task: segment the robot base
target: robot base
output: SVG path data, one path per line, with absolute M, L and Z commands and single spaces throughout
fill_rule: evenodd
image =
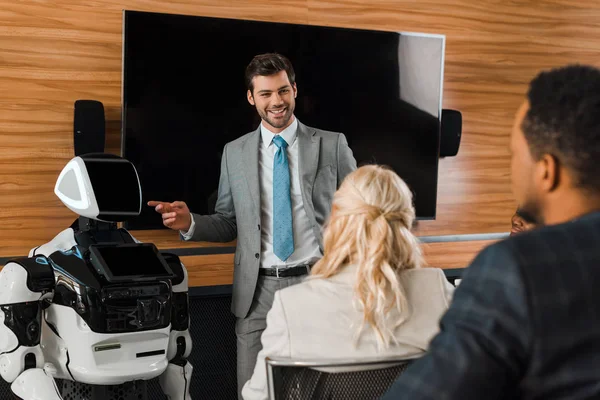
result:
M 147 400 L 147 381 L 140 381 L 128 382 L 124 384 L 108 386 L 84 384 L 67 380 L 61 380 L 59 387 L 62 387 L 61 394 L 64 400 Z

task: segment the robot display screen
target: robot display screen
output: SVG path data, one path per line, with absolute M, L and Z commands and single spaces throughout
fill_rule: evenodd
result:
M 174 277 L 174 274 L 162 256 L 153 244 L 148 243 L 140 244 L 131 244 L 112 246 L 99 246 L 94 245 L 90 246 L 90 260 L 98 272 L 106 277 L 108 281 L 119 281 L 131 279 L 158 277 Z
M 93 187 L 100 213 L 112 213 L 116 212 L 127 213 L 139 213 L 141 200 L 140 195 L 139 183 L 136 172 L 132 164 L 124 160 L 106 159 L 84 159 L 85 165 Z

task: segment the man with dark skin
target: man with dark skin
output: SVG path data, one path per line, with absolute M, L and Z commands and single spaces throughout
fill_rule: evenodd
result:
M 600 381 L 597 368 L 600 363 L 600 307 L 600 172 L 597 164 L 600 159 L 600 69 L 574 65 L 541 73 L 531 83 L 526 99 L 517 112 L 510 143 L 513 192 L 519 205 L 542 226 L 526 234 L 520 234 L 487 247 L 472 263 L 455 293 L 451 306 L 441 321 L 441 332 L 432 340 L 428 353 L 408 367 L 382 399 L 445 399 L 600 399 Z

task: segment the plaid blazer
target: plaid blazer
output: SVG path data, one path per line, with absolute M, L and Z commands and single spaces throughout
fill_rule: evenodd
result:
M 600 211 L 566 223 L 542 228 L 515 236 L 490 246 L 480 253 L 466 271 L 449 309 L 440 322 L 441 331 L 432 341 L 427 354 L 407 369 L 381 399 L 387 400 L 396 399 L 570 399 L 600 399 Z

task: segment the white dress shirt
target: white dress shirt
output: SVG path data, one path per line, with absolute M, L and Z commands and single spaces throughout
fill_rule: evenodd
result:
M 294 235 L 294 253 L 284 262 L 273 253 L 273 171 L 274 157 L 277 147 L 272 141 L 275 135 L 261 122 L 261 139 L 259 147 L 259 174 L 261 221 L 261 260 L 260 267 L 269 268 L 274 266 L 281 267 L 291 267 L 307 263 L 312 264 L 322 257 L 317 240 L 315 236 L 304 208 L 301 191 L 300 181 L 297 133 L 298 122 L 295 117 L 293 123 L 279 134 L 288 144 L 287 153 L 290 174 L 293 235 Z M 188 232 L 181 231 L 182 236 L 187 240 L 192 237 L 195 227 L 194 217 Z

